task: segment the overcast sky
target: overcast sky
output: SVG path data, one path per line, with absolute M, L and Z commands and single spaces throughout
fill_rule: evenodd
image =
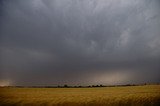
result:
M 76 85 L 99 84 L 116 84 L 139 83 L 147 82 L 152 83 L 160 82 L 160 0 L 0 0 L 0 84 L 25 85 L 56 85 L 71 84 Z

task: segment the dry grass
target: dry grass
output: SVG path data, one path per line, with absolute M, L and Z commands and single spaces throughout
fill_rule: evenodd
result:
M 43 105 L 52 106 L 109 106 L 107 105 L 116 106 L 125 106 L 123 105 L 130 106 L 160 106 L 160 85 L 147 85 L 145 86 L 138 86 L 118 87 L 109 87 L 89 88 L 0 88 L 0 105 L 6 106 L 10 105 L 15 106 L 19 105 L 22 106 L 38 106 L 40 105 L 45 106 Z

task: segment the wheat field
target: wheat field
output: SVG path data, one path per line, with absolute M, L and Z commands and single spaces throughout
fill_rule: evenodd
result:
M 145 85 L 143 86 L 136 86 L 116 87 L 110 87 L 80 88 L 0 88 L 0 105 L 3 106 L 156 106 L 160 105 L 160 85 Z

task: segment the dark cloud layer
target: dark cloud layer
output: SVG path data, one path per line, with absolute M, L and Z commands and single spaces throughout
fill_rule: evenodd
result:
M 160 80 L 160 23 L 160 4 L 159 0 L 13 0 L 1 0 L 0 3 L 0 80 L 10 80 L 17 85 L 31 85 L 66 84 L 64 83 L 73 84 L 85 84 L 100 83 L 109 84 L 132 83 L 155 82 L 159 82 Z

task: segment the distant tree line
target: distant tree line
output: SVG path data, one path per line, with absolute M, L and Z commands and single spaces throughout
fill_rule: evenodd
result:
M 101 84 L 99 85 L 91 85 L 85 86 L 79 85 L 75 86 L 77 85 L 72 86 L 65 84 L 66 85 L 61 85 L 55 86 L 53 87 L 62 88 L 85 88 L 98 87 L 106 87 L 106 86 Z M 46 87 L 48 87 L 47 85 Z
M 1 87 L 10 87 L 25 88 L 86 88 L 101 87 L 117 87 L 132 86 L 136 86 L 149 85 L 153 83 L 143 83 L 141 84 L 131 84 L 117 85 L 101 85 L 103 84 L 95 85 L 87 85 L 89 86 L 75 85 L 73 86 L 65 84 L 64 85 L 52 86 L 0 86 Z M 153 84 L 159 85 L 160 83 L 155 83 Z

